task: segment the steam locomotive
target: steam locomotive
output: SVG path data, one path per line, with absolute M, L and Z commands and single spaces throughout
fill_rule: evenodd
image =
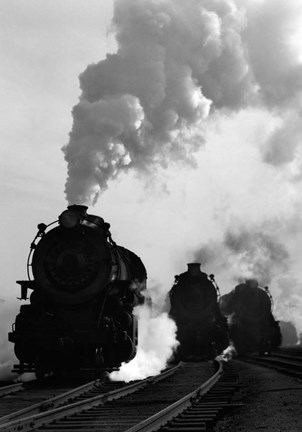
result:
M 275 320 L 271 310 L 272 306 L 272 297 L 269 291 L 268 287 L 260 287 L 256 280 L 250 279 L 241 284 L 237 285 L 231 292 L 221 297 L 220 302 L 220 307 L 223 315 L 227 317 L 230 335 L 230 338 L 234 345 L 238 355 L 256 352 L 262 355 L 270 352 L 280 346 L 282 340 L 280 327 L 278 321 Z
M 172 288 L 169 292 L 170 308 L 170 316 L 176 322 L 177 330 L 177 338 L 180 343 L 176 354 L 176 358 L 186 361 L 193 360 L 204 360 L 213 358 L 224 350 L 228 346 L 229 340 L 226 319 L 221 315 L 218 302 L 219 290 L 214 279 L 214 275 L 209 276 L 200 270 L 201 263 L 189 263 L 187 272 L 175 276 L 175 282 Z
M 103 370 L 111 370 L 119 367 L 121 363 L 130 361 L 136 355 L 137 339 L 137 320 L 132 311 L 136 305 L 144 303 L 144 294 L 147 276 L 145 267 L 140 258 L 129 250 L 116 244 L 113 240 L 109 231 L 110 225 L 98 216 L 87 214 L 87 206 L 71 205 L 59 216 L 58 220 L 48 225 L 38 224 L 38 232 L 31 246 L 27 264 L 28 281 L 17 281 L 21 286 L 21 300 L 27 300 L 28 290 L 32 290 L 29 304 L 22 305 L 13 325 L 13 331 L 9 333 L 9 341 L 14 343 L 15 353 L 20 362 L 15 368 L 15 372 L 34 371 L 39 378 L 48 373 L 81 376 L 87 373 L 96 376 Z

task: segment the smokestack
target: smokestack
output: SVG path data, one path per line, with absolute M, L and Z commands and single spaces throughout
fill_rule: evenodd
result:
M 82 222 L 86 216 L 87 208 L 89 207 L 81 205 L 74 205 L 76 204 L 68 206 L 68 209 L 63 212 L 59 217 L 59 224 L 64 227 L 67 228 L 73 228 Z
M 68 210 L 72 211 L 78 214 L 81 218 L 82 219 L 84 219 L 87 213 L 88 207 L 89 206 L 73 204 L 68 206 Z
M 198 274 L 201 270 L 200 269 L 201 263 L 189 263 L 187 264 L 188 268 L 188 272 L 192 275 L 193 275 L 193 276 Z

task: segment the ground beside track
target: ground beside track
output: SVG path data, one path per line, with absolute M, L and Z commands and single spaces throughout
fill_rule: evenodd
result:
M 302 383 L 299 379 L 284 375 L 270 369 L 233 360 L 239 374 L 240 388 L 235 394 L 232 400 L 233 403 L 240 402 L 245 404 L 243 407 L 235 409 L 218 422 L 215 428 L 215 432 L 302 432 Z

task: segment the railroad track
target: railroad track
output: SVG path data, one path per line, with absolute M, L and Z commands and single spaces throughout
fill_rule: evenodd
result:
M 46 411 L 77 400 L 84 398 L 92 397 L 98 394 L 105 393 L 121 387 L 126 384 L 120 381 L 114 382 L 110 381 L 108 377 L 107 377 L 76 386 L 75 381 L 68 381 L 64 382 L 51 379 L 46 379 L 41 382 L 37 381 L 15 385 L 6 386 L 3 390 L 2 396 L 0 400 L 0 430 L 6 424 L 27 417 L 33 416 Z
M 8 432 L 37 430 L 42 431 L 95 431 L 97 427 L 103 431 L 124 431 L 131 432 L 160 430 L 172 432 L 176 430 L 189 432 L 195 430 L 206 430 L 222 413 L 226 409 L 233 406 L 230 402 L 231 396 L 238 384 L 236 372 L 230 363 L 217 362 L 215 363 L 184 363 L 168 370 L 158 376 L 130 384 L 116 390 L 90 397 L 86 394 L 80 399 L 54 409 L 49 402 L 45 405 L 52 408 L 47 411 L 6 422 L 0 424 L 0 431 Z
M 302 347 L 296 346 L 298 347 L 286 347 L 280 348 L 269 355 L 260 356 L 256 355 L 247 355 L 241 358 L 241 360 L 252 363 L 272 368 L 278 371 L 298 378 L 302 380 Z
M 37 399 L 41 399 L 40 392 L 45 396 L 36 404 L 27 407 L 17 411 L 15 410 L 9 414 L 0 418 L 0 431 L 21 431 L 32 430 L 37 424 L 50 422 L 52 418 L 60 418 L 62 413 L 74 412 L 78 412 L 82 407 L 98 405 L 103 400 L 110 400 L 123 395 L 122 387 L 127 387 L 125 394 L 129 393 L 146 384 L 142 381 L 126 386 L 124 382 L 119 381 L 115 382 L 111 381 L 107 378 L 104 380 L 97 380 L 72 389 L 62 393 L 63 389 L 62 385 L 57 388 L 47 383 L 41 383 L 37 382 L 37 389 L 28 388 L 22 400 L 30 398 L 30 400 Z M 160 376 L 164 377 L 168 376 L 178 368 L 176 366 Z M 13 398 L 13 406 L 20 405 L 20 399 Z M 54 393 L 55 390 L 57 395 L 49 399 L 49 394 Z M 33 397 L 29 397 L 30 393 L 33 393 Z M 48 398 L 44 395 L 48 393 Z
M 24 390 L 24 387 L 22 383 L 16 383 L 18 384 L 13 384 L 0 387 L 0 398 L 4 396 L 7 396 L 23 390 Z

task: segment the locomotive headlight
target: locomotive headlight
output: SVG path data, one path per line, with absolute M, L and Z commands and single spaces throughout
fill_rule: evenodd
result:
M 71 210 L 65 210 L 59 217 L 59 224 L 66 228 L 72 228 L 76 226 L 80 223 L 81 219 L 80 215 L 77 213 Z

